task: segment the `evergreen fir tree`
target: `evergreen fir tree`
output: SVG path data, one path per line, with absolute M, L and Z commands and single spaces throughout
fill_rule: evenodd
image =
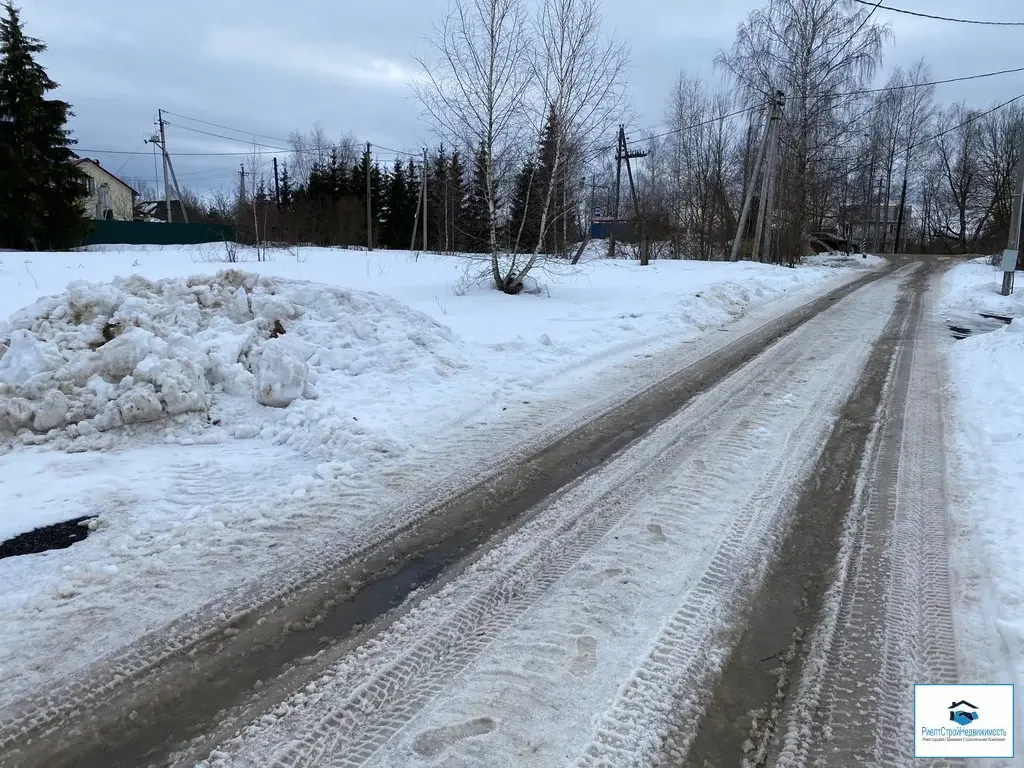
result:
M 283 163 L 281 171 L 279 192 L 280 196 L 280 205 L 282 209 L 286 209 L 290 207 L 293 199 L 293 193 L 287 163 Z
M 464 238 L 464 250 L 476 253 L 490 253 L 490 228 L 491 220 L 486 191 L 486 154 L 482 147 L 476 153 L 474 169 L 469 191 L 460 215 L 458 227 Z
M 464 239 L 460 234 L 459 220 L 465 203 L 465 171 L 458 150 L 453 150 L 448 167 L 446 203 L 448 212 L 449 232 L 449 249 L 455 251 L 464 250 Z
M 373 243 L 375 247 L 380 244 L 380 230 L 382 223 L 382 213 L 386 204 L 387 191 L 385 181 L 386 175 L 381 169 L 379 164 L 375 162 L 371 166 L 371 196 L 373 217 L 372 222 L 374 229 Z
M 532 252 L 538 239 L 543 189 L 533 159 L 527 159 L 517 175 L 508 225 L 507 240 L 509 249 L 516 248 L 518 240 L 518 252 Z
M 551 106 L 538 149 L 539 162 L 534 182 L 536 192 L 531 195 L 531 200 L 536 199 L 536 228 L 533 241 L 524 240 L 524 245 L 532 251 L 536 243 L 545 200 L 555 172 L 556 152 L 562 154 L 562 161 L 553 182 L 554 187 L 548 209 L 543 249 L 552 254 L 562 250 L 562 219 L 565 214 L 565 180 L 566 172 L 564 160 L 566 150 L 562 136 L 563 145 L 558 151 L 555 146 L 563 127 L 553 107 Z
M 450 211 L 448 204 L 448 183 L 449 162 L 445 147 L 441 145 L 434 156 L 430 159 L 428 177 L 428 235 L 431 247 L 436 250 L 445 251 L 450 250 L 450 234 L 451 224 L 450 219 L 446 219 L 446 212 Z
M 18 9 L 9 0 L 3 5 L 7 17 L 0 20 L 0 247 L 23 249 L 60 249 L 80 245 L 89 226 L 82 204 L 86 192 L 85 175 L 74 166 L 73 139 L 65 125 L 71 113 L 69 103 L 45 97 L 58 86 L 34 58 L 47 48 L 41 41 L 25 36 Z
M 396 159 L 391 172 L 386 176 L 387 194 L 384 209 L 381 213 L 381 245 L 387 248 L 395 249 L 408 248 L 413 223 L 409 215 L 415 204 L 409 204 L 409 191 L 405 166 L 400 159 Z

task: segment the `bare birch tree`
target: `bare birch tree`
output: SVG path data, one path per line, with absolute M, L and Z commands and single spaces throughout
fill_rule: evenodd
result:
M 463 148 L 470 158 L 481 152 L 484 161 L 485 197 L 489 216 L 488 235 L 492 279 L 498 288 L 504 287 L 498 240 L 499 192 L 504 187 L 515 164 L 514 152 L 518 147 L 527 123 L 526 99 L 531 79 L 527 17 L 520 0 L 450 0 L 447 13 L 428 41 L 430 53 L 419 59 L 425 77 L 414 82 L 415 92 L 443 136 L 454 146 Z
M 540 258 L 549 226 L 559 217 L 554 202 L 558 188 L 574 158 L 590 159 L 600 144 L 606 143 L 616 123 L 620 120 L 626 106 L 625 93 L 629 52 L 624 44 L 602 33 L 599 0 L 543 0 L 534 23 L 536 43 L 533 69 L 539 89 L 538 120 L 556 126 L 551 168 L 539 197 L 541 201 L 538 236 L 532 252 L 523 264 L 519 264 L 515 254 L 511 254 L 499 282 L 504 291 L 515 293 L 522 289 L 524 279 Z
M 719 53 L 718 61 L 740 85 L 750 105 L 765 102 L 774 91 L 781 90 L 787 96 L 780 136 L 781 172 L 787 180 L 777 205 L 782 237 L 777 239 L 792 262 L 805 248 L 810 229 L 825 219 L 828 202 L 837 198 L 838 181 L 834 169 L 851 134 L 850 99 L 842 95 L 861 88 L 874 75 L 889 28 L 870 22 L 869 10 L 846 0 L 770 0 L 765 8 L 752 12 L 746 21 L 740 25 L 731 51 Z

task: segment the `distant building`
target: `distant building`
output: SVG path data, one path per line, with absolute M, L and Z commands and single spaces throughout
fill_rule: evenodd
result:
M 602 216 L 592 216 L 590 230 L 592 239 L 609 239 L 614 228 L 617 240 L 624 242 L 633 242 L 635 238 L 633 234 L 634 229 L 632 221 L 620 218 L 616 225 L 614 217 Z
M 851 207 L 845 212 L 850 225 L 851 239 L 862 242 L 865 248 L 871 250 L 877 249 L 881 243 L 883 233 L 887 251 L 893 247 L 896 234 L 896 229 L 900 219 L 900 205 L 881 206 L 874 205 L 866 208 L 860 207 Z M 914 209 L 910 206 L 904 206 L 902 222 L 901 239 L 905 240 L 910 234 L 916 232 L 917 222 Z
M 85 173 L 87 194 L 82 203 L 84 214 L 87 218 L 102 220 L 131 221 L 134 217 L 134 203 L 138 194 L 132 187 L 102 166 L 99 161 L 89 158 L 79 158 L 73 162 L 77 168 Z
M 143 220 L 167 222 L 167 204 L 165 200 L 156 200 L 154 201 L 143 201 L 137 204 L 137 216 Z M 174 222 L 185 222 L 185 217 L 181 201 L 173 199 L 170 201 L 172 220 Z

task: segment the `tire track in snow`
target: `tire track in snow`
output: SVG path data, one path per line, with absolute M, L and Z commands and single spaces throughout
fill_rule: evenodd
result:
M 131 646 L 109 655 L 75 677 L 28 701 L 0 726 L 0 749 L 29 739 L 54 744 L 58 750 L 80 749 L 82 741 L 96 743 L 100 724 L 109 735 L 132 727 L 118 719 L 124 711 L 148 712 L 155 692 L 176 691 L 183 681 L 243 664 L 238 658 L 250 646 L 271 642 L 289 627 L 282 624 L 294 617 L 303 622 L 323 610 L 320 597 L 328 592 L 332 600 L 357 588 L 346 574 L 417 526 L 429 524 L 435 511 L 472 483 L 519 467 L 542 447 L 569 434 L 597 432 L 594 420 L 623 407 L 626 400 L 641 400 L 690 367 L 701 371 L 714 354 L 734 357 L 754 339 L 771 340 L 778 333 L 801 324 L 827 304 L 825 298 L 803 305 L 804 297 L 780 304 L 703 338 L 700 348 L 681 346 L 658 358 L 641 357 L 616 369 L 615 378 L 633 379 L 633 390 L 608 391 L 607 379 L 523 410 L 519 417 L 476 431 L 474 437 L 451 436 L 439 444 L 454 451 L 452 455 L 425 454 L 384 475 L 382 485 L 356 488 L 330 488 L 331 493 L 298 504 L 289 501 L 289 524 L 329 520 L 340 503 L 368 522 L 341 542 L 325 535 L 304 561 L 288 564 L 256 584 L 246 583 L 228 591 L 220 599 L 190 612 Z M 832 295 L 849 293 L 877 276 L 858 277 Z M 437 466 L 457 467 L 437 480 Z M 597 462 L 583 458 L 582 469 Z M 91 719 L 78 716 L 88 709 Z
M 801 467 L 811 468 L 830 430 L 829 413 L 837 412 L 892 308 L 896 279 L 869 288 L 812 321 L 704 395 L 608 466 L 567 490 L 543 512 L 442 591 L 402 619 L 398 638 L 385 636 L 341 662 L 327 679 L 250 726 L 211 755 L 210 765 L 351 766 L 364 764 L 502 633 L 539 600 L 642 499 L 673 516 L 698 520 L 704 510 L 738 506 L 722 543 L 700 582 L 693 588 L 646 661 L 627 685 L 585 763 L 626 752 L 605 736 L 621 726 L 647 729 L 658 726 L 620 716 L 639 704 L 650 721 L 673 718 L 679 659 L 684 658 L 685 676 L 695 678 L 711 667 L 719 654 L 709 637 L 736 609 L 731 604 L 765 566 L 759 549 L 786 525 L 785 512 L 801 482 Z M 792 400 L 765 402 L 764 390 L 787 385 L 809 398 L 798 418 L 791 418 Z M 866 320 L 852 323 L 849 310 L 871 300 Z M 670 495 L 649 496 L 664 478 L 673 478 Z M 785 428 L 785 440 L 771 442 L 768 427 Z M 687 658 L 702 647 L 708 652 L 700 659 Z M 661 745 L 637 745 L 643 754 Z M 737 465 L 753 470 L 736 476 Z M 709 423 L 720 429 L 709 437 Z M 702 465 L 691 461 L 700 452 Z
M 861 476 L 859 505 L 852 511 L 846 532 L 847 544 L 841 560 L 832 617 L 825 619 L 811 643 L 805 670 L 774 765 L 780 768 L 803 766 L 844 766 L 857 763 L 896 768 L 913 762 L 913 682 L 952 683 L 958 680 L 950 599 L 945 446 L 946 405 L 935 323 L 925 316 L 937 278 L 932 277 L 926 292 L 920 292 L 891 372 L 888 397 L 879 410 L 879 425 Z M 937 767 L 958 764 L 937 760 L 921 763 Z

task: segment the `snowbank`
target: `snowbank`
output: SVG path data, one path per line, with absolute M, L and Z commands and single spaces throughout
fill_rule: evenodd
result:
M 431 319 L 383 297 L 319 285 L 259 276 L 233 269 L 212 275 L 154 281 L 137 276 L 105 283 L 73 282 L 63 295 L 45 297 L 15 314 L 0 332 L 0 431 L 32 444 L 64 434 L 73 450 L 94 447 L 82 441 L 114 428 L 210 410 L 214 397 L 252 399 L 263 405 L 282 409 L 299 400 L 318 398 L 315 382 L 322 376 L 357 375 L 372 367 L 416 369 L 424 357 L 433 366 L 432 351 L 452 342 L 451 332 Z
M 958 603 L 964 634 L 965 656 L 979 667 L 979 682 L 1015 682 L 1019 693 L 1024 682 L 1024 529 L 1021 514 L 1024 491 L 1024 337 L 1024 292 L 1005 297 L 998 295 L 1002 272 L 978 260 L 952 268 L 946 275 L 943 303 L 946 314 L 991 312 L 1017 318 L 1010 325 L 988 333 L 977 333 L 950 346 L 949 361 L 953 392 L 958 462 L 957 480 L 963 499 L 956 523 L 957 567 L 961 586 Z
M 874 269 L 883 267 L 888 263 L 885 258 L 871 254 L 859 253 L 832 252 L 809 255 L 804 258 L 804 263 L 809 266 L 838 268 L 843 267 L 859 269 Z

